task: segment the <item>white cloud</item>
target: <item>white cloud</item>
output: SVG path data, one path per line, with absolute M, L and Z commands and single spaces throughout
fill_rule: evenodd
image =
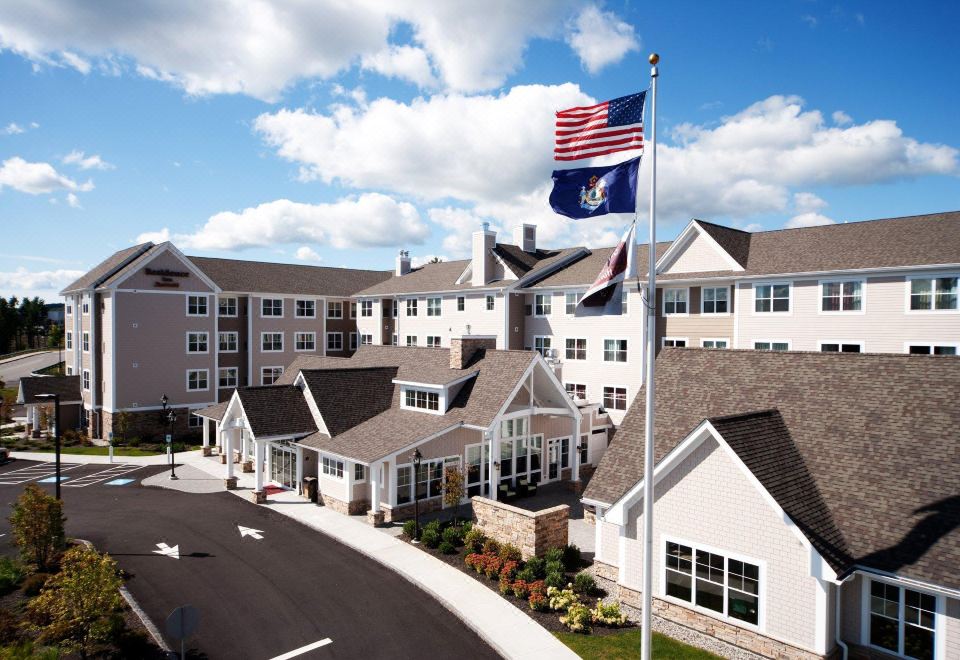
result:
M 307 246 L 301 246 L 296 251 L 295 256 L 297 260 L 306 261 L 318 262 L 322 261 L 322 257 L 314 250 Z
M 171 240 L 171 234 L 168 228 L 164 228 L 158 231 L 145 232 L 138 235 L 134 242 L 138 244 L 149 242 L 157 244 L 163 243 Z
M 95 154 L 87 157 L 83 151 L 74 150 L 62 158 L 62 163 L 75 165 L 82 170 L 96 169 L 101 170 L 115 169 L 113 165 L 102 160 L 100 156 Z
M 839 110 L 832 113 L 832 118 L 834 122 L 837 126 L 845 126 L 851 124 L 853 120 L 846 112 Z
M 421 48 L 404 45 L 400 46 L 391 45 L 380 51 L 362 58 L 362 68 L 375 71 L 387 77 L 393 77 L 407 80 L 423 88 L 436 86 L 437 82 L 435 78 L 426 52 Z
M 79 209 L 83 207 L 79 204 L 79 200 L 76 194 L 72 192 L 67 194 L 66 199 L 67 202 L 70 207 Z
M 794 206 L 797 212 L 802 213 L 817 211 L 824 209 L 828 206 L 827 202 L 815 194 L 808 192 L 798 192 L 793 195 Z
M 0 164 L 0 191 L 5 186 L 31 195 L 43 194 L 61 190 L 84 192 L 94 189 L 92 181 L 81 184 L 66 176 L 59 174 L 53 166 L 45 162 L 29 162 L 19 157 L 12 157 Z
M 629 53 L 640 49 L 640 44 L 632 25 L 623 21 L 612 12 L 600 10 L 596 5 L 591 4 L 584 7 L 573 21 L 571 31 L 568 37 L 568 43 L 578 56 L 585 69 L 593 75 L 609 65 L 619 62 Z
M 89 61 L 74 53 L 69 51 L 61 51 L 60 56 L 64 63 L 85 75 L 89 73 L 91 69 L 91 65 Z
M 14 271 L 0 272 L 0 295 L 7 296 L 13 295 L 33 297 L 38 296 L 50 299 L 57 297 L 60 290 L 83 275 L 85 271 L 77 270 L 62 269 L 43 271 L 29 271 L 21 266 Z
M 818 19 L 814 16 L 807 14 L 801 16 L 801 20 L 808 25 L 811 29 L 817 27 L 818 23 Z
M 827 202 L 815 194 L 808 192 L 798 192 L 793 195 L 793 203 L 795 215 L 785 223 L 784 228 L 795 228 L 832 224 L 836 221 L 819 212 L 828 206 Z
M 136 241 L 172 240 L 180 246 L 205 250 L 235 250 L 288 243 L 307 242 L 343 249 L 361 247 L 381 247 L 423 242 L 429 234 L 429 229 L 414 206 L 379 193 L 366 193 L 356 198 L 321 204 L 305 204 L 282 199 L 247 208 L 239 212 L 224 211 L 211 216 L 201 228 L 192 233 L 171 235 L 168 229 L 141 234 Z
M 425 254 L 427 255 L 413 256 L 411 260 L 411 268 L 418 268 L 422 265 L 433 262 L 436 258 L 443 262 L 451 261 L 447 256 L 443 255 Z
M 2 129 L 3 134 L 10 135 L 20 134 L 24 133 L 26 129 L 14 122 L 12 122 Z
M 783 225 L 788 229 L 834 224 L 834 220 L 821 214 L 813 212 L 802 213 L 791 218 Z

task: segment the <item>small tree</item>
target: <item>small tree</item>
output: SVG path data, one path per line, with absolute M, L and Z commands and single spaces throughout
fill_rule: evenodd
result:
M 130 422 L 130 417 L 128 413 L 124 411 L 120 411 L 114 416 L 113 425 L 116 430 L 116 437 L 122 442 L 126 442 L 126 436 L 129 430 Z
M 123 602 L 119 592 L 121 583 L 116 563 L 111 557 L 84 546 L 77 546 L 64 553 L 60 572 L 50 578 L 39 595 L 29 602 L 27 609 L 32 628 L 39 633 L 37 641 L 58 645 L 85 658 L 100 644 L 108 641 L 119 625 L 118 614 Z
M 64 527 L 65 519 L 62 509 L 62 503 L 35 484 L 28 484 L 13 506 L 13 513 L 10 519 L 14 537 L 24 561 L 35 565 L 40 572 L 47 570 L 67 544 Z
M 463 474 L 458 467 L 446 467 L 444 477 L 445 481 L 443 497 L 444 506 L 454 507 L 454 522 L 457 520 L 461 504 L 461 501 L 465 493 L 465 483 Z

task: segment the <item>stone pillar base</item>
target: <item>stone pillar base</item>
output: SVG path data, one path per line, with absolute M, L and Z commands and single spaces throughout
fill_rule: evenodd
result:
M 577 481 L 565 481 L 564 484 L 567 490 L 569 490 L 577 494 L 581 494 L 584 489 L 584 483 L 581 479 Z
M 212 448 L 208 446 L 204 447 L 202 447 L 202 456 L 207 457 L 212 456 Z
M 251 491 L 250 496 L 251 501 L 257 504 L 262 504 L 266 503 L 267 499 L 267 495 L 265 491 Z
M 385 516 L 384 512 L 382 511 L 375 512 L 371 510 L 367 510 L 367 522 L 374 526 L 381 526 L 384 524 Z
M 242 461 L 241 469 L 243 473 L 251 473 L 254 471 L 253 466 L 253 461 Z
M 224 479 L 225 488 L 228 490 L 233 490 L 237 488 L 238 481 L 236 477 L 230 477 Z
M 219 456 L 220 462 L 222 464 L 226 464 L 227 460 L 226 454 L 221 453 Z

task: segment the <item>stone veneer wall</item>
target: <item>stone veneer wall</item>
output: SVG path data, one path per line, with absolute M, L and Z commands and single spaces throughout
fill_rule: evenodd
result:
M 138 438 L 145 441 L 163 441 L 169 429 L 169 424 L 163 420 L 160 411 L 154 410 L 141 412 L 127 411 L 129 426 L 126 435 L 127 439 Z M 180 439 L 186 437 L 201 437 L 203 429 L 199 427 L 189 428 L 189 419 L 192 409 L 185 407 L 174 407 L 177 416 L 173 431 L 174 439 Z M 102 439 L 107 440 L 111 431 L 116 437 L 115 420 L 117 414 L 102 410 Z M 215 444 L 214 432 L 211 425 L 211 444 Z M 94 431 L 91 423 L 89 430 Z
M 324 495 L 322 492 L 318 494 L 318 504 L 340 513 L 347 515 L 361 515 L 366 513 L 369 508 L 369 500 L 356 500 L 349 503 L 329 495 Z
M 395 522 L 413 518 L 415 513 L 415 507 L 413 503 L 409 503 L 391 508 L 387 507 L 382 507 L 385 522 Z M 443 508 L 442 498 L 438 497 L 419 501 L 419 511 L 421 514 L 439 510 Z
M 475 520 L 475 528 L 482 530 L 485 534 L 501 543 L 509 543 L 519 547 L 525 559 L 535 555 L 542 556 L 549 548 L 566 546 L 568 538 L 569 505 L 561 505 L 533 512 L 482 497 L 472 497 L 472 501 Z

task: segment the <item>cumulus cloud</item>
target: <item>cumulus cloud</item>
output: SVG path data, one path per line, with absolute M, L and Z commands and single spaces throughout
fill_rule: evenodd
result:
M 75 193 L 71 192 L 66 195 L 66 200 L 69 206 L 73 208 L 83 208 L 80 204 L 79 199 Z
M 618 18 L 613 12 L 603 11 L 593 4 L 584 7 L 572 22 L 571 31 L 567 39 L 568 43 L 580 59 L 583 66 L 590 74 L 595 74 L 607 66 L 621 61 L 628 53 L 639 50 L 640 44 L 633 26 Z
M 296 259 L 303 261 L 319 262 L 322 261 L 322 257 L 314 250 L 307 246 L 302 246 L 297 249 L 295 255 Z
M 64 269 L 40 271 L 29 271 L 21 266 L 14 271 L 0 272 L 0 295 L 9 296 L 9 295 L 28 296 L 55 297 L 61 289 L 83 275 L 85 271 Z
M 834 122 L 837 126 L 845 126 L 851 124 L 853 120 L 846 112 L 839 110 L 832 113 L 832 118 Z
M 443 255 L 425 254 L 427 255 L 413 256 L 411 259 L 411 268 L 418 268 L 424 264 L 431 263 L 437 260 L 444 262 L 451 261 L 447 256 Z
M 429 234 L 429 229 L 414 206 L 379 193 L 367 193 L 356 197 L 331 203 L 309 204 L 282 199 L 247 208 L 239 212 L 224 211 L 211 216 L 202 227 L 192 233 L 171 235 L 168 229 L 141 234 L 136 241 L 173 240 L 178 246 L 206 250 L 234 250 L 300 242 L 328 245 L 340 249 L 363 247 L 382 247 L 408 243 L 421 244 Z
M 402 46 L 391 45 L 381 51 L 362 57 L 362 68 L 375 71 L 387 77 L 393 77 L 403 79 L 411 82 L 422 88 L 435 86 L 437 82 L 435 78 L 426 52 L 421 48 L 406 45 Z
M 96 169 L 101 170 L 115 169 L 113 165 L 102 160 L 100 156 L 95 154 L 87 157 L 83 151 L 74 150 L 62 158 L 62 163 L 67 164 L 75 165 L 82 170 Z
M 77 192 L 84 192 L 94 189 L 92 181 L 79 183 L 72 179 L 57 172 L 53 166 L 45 162 L 29 162 L 19 157 L 12 157 L 0 163 L 0 192 L 5 186 L 32 195 L 49 193 L 63 190 Z
M 795 215 L 784 224 L 785 228 L 795 228 L 834 224 L 836 221 L 819 212 L 828 206 L 827 202 L 815 194 L 808 192 L 798 192 L 793 195 L 793 203 Z

